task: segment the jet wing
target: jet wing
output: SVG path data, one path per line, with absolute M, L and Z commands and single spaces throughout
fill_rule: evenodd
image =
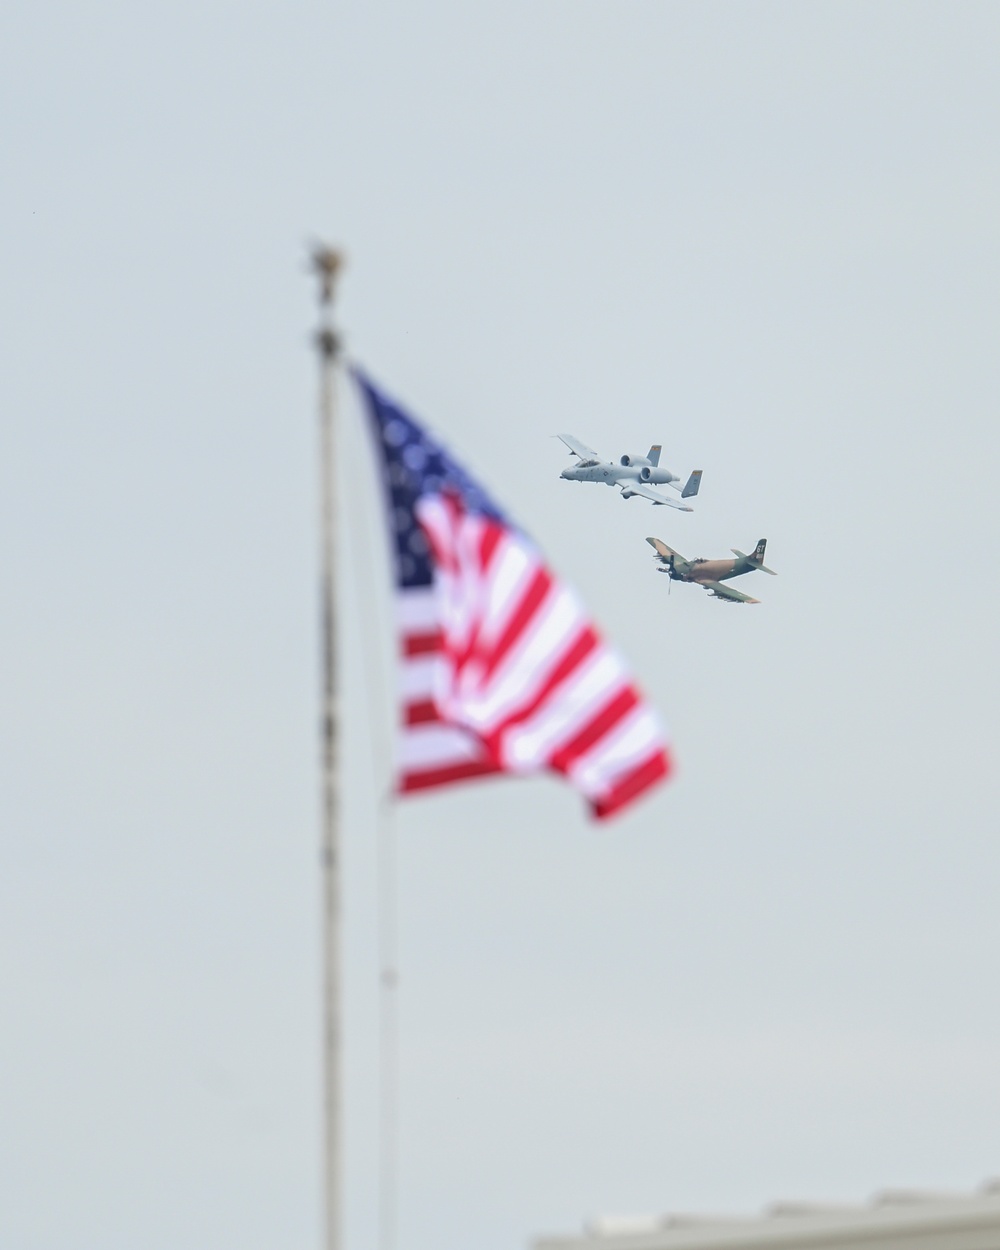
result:
M 661 560 L 668 562 L 673 557 L 685 564 L 688 563 L 680 554 L 671 548 L 659 538 L 649 537 L 646 540 L 654 549 Z
M 591 461 L 595 463 L 599 463 L 600 459 L 596 452 L 570 434 L 560 434 L 556 436 L 569 448 L 572 453 L 580 457 L 581 462 L 586 462 Z
M 617 482 L 626 496 L 636 494 L 650 500 L 655 504 L 670 506 L 683 511 L 694 511 L 691 507 L 684 503 L 680 502 L 661 494 L 650 487 L 634 479 L 619 479 Z
M 761 602 L 749 596 L 720 582 L 711 581 L 700 583 L 717 597 L 737 602 L 756 604 Z

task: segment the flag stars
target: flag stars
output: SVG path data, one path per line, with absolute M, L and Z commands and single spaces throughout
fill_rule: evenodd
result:
M 461 496 L 466 509 L 503 520 L 502 514 L 444 449 L 403 413 L 359 377 L 371 403 L 389 496 L 389 521 L 394 532 L 397 580 L 401 586 L 428 586 L 434 581 L 429 545 L 416 519 L 415 508 L 420 499 L 449 490 Z
M 398 447 L 408 440 L 409 433 L 405 422 L 398 418 L 387 421 L 383 429 L 383 440 L 391 447 Z

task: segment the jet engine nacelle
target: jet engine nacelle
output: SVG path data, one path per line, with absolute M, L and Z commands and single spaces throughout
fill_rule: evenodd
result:
M 643 463 L 639 471 L 638 476 L 640 481 L 649 484 L 666 484 L 676 480 L 675 476 L 668 470 L 656 467 L 652 467 L 647 463 Z
M 620 459 L 620 464 L 624 467 L 633 467 L 648 466 L 650 463 L 647 457 L 636 455 L 623 454 Z

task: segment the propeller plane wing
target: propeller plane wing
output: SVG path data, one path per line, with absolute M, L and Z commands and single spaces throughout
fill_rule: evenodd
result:
M 700 582 L 716 597 L 732 601 L 758 604 L 760 601 L 720 582 Z

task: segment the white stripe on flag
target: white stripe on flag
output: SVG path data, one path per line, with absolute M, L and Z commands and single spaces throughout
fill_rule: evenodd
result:
M 569 769 L 571 777 L 588 794 L 598 796 L 610 790 L 619 777 L 645 760 L 662 744 L 663 734 L 657 718 L 650 707 L 640 704 L 610 733 L 600 739 L 598 743 Z
M 441 620 L 440 602 L 434 587 L 405 589 L 396 595 L 396 618 L 401 631 L 405 633 L 427 633 L 439 628 Z
M 431 723 L 425 725 L 407 726 L 401 735 L 399 745 L 399 765 L 404 773 L 441 768 L 463 763 L 485 759 L 486 755 L 481 743 L 471 734 L 455 726 Z
M 504 658 L 490 681 L 474 699 L 464 703 L 463 709 L 470 723 L 481 733 L 488 733 L 510 714 L 530 701 L 544 684 L 569 647 L 575 642 L 585 622 L 574 595 L 556 584 L 538 607 L 533 618 L 521 637 Z
M 628 687 L 628 675 L 622 662 L 616 654 L 600 644 L 569 679 L 555 690 L 535 714 L 522 724 L 513 726 L 501 737 L 501 750 L 505 763 L 519 771 L 536 767 L 538 759 L 549 759 L 559 748 L 572 739 L 622 690 Z M 606 739 L 602 736 L 594 746 L 599 749 Z
M 484 645 L 493 646 L 508 624 L 510 619 L 539 570 L 538 560 L 516 539 L 507 534 L 501 541 L 490 563 L 489 573 L 484 590 L 482 640 Z

